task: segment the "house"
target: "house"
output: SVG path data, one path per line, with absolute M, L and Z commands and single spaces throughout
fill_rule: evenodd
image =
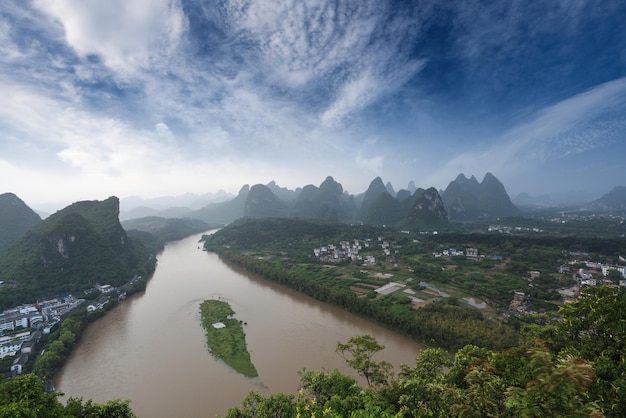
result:
M 108 293 L 114 290 L 114 288 L 110 285 L 106 284 L 108 285 L 103 285 L 98 287 L 101 293 Z
M 11 371 L 14 375 L 18 375 L 22 374 L 23 368 L 27 361 L 28 361 L 29 355 L 27 354 L 21 354 L 20 356 L 16 357 L 16 358 L 13 362 L 10 369 Z
M 466 248 L 465 253 L 466 256 L 475 258 L 478 257 L 478 249 L 474 248 Z
M 23 342 L 19 340 L 12 340 L 14 341 L 9 341 L 4 343 L 0 345 L 0 358 L 10 354 L 12 353 L 13 354 L 17 352 L 21 349 Z
M 602 265 L 601 269 L 602 271 L 603 276 L 608 276 L 609 272 L 609 271 L 613 270 L 617 271 L 621 274 L 623 278 L 626 278 L 626 267 L 615 265 Z

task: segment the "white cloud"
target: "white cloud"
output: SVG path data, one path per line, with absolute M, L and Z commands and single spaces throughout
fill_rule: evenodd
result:
M 502 178 L 519 181 L 519 176 L 531 174 L 538 169 L 543 170 L 545 165 L 564 156 L 585 152 L 612 144 L 616 133 L 623 134 L 626 123 L 626 77 L 601 85 L 538 111 L 532 119 L 511 129 L 499 137 L 494 139 L 486 149 L 475 149 L 461 153 L 451 159 L 439 170 L 429 177 L 429 181 L 435 184 L 443 184 L 462 172 L 480 175 L 488 171 L 495 173 L 503 173 Z
M 108 67 L 122 73 L 134 75 L 138 71 L 147 67 L 156 56 L 169 54 L 176 46 L 185 28 L 185 21 L 178 2 L 170 0 L 110 0 L 105 2 L 97 0 L 37 0 L 35 4 L 60 22 L 64 29 L 67 42 L 80 56 L 98 55 Z
M 356 157 L 356 166 L 365 171 L 370 172 L 367 174 L 376 176 L 383 171 L 384 163 L 384 157 L 379 155 L 367 158 L 360 155 Z

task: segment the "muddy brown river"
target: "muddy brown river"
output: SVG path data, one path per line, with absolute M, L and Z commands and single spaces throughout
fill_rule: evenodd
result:
M 224 263 L 214 254 L 201 251 L 200 234 L 170 244 L 158 257 L 158 266 L 144 293 L 130 298 L 90 325 L 63 368 L 55 377 L 57 389 L 68 396 L 79 397 L 100 402 L 116 398 L 131 400 L 131 408 L 141 417 L 212 417 L 225 414 L 229 407 L 238 406 L 251 389 L 266 394 L 277 392 L 297 393 L 299 380 L 297 372 L 302 369 L 335 369 L 357 377 L 334 351 L 338 341 L 344 342 L 353 335 L 370 334 L 387 347 L 376 356 L 395 365 L 412 364 L 422 347 L 408 339 L 337 308 L 267 281 Z M 248 323 L 244 328 L 251 358 L 259 373 L 258 378 L 248 379 L 212 357 L 208 351 L 199 315 L 199 306 L 202 300 L 220 297 L 231 304 L 236 318 Z

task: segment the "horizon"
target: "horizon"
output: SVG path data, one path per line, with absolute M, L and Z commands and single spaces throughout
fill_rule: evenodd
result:
M 120 212 L 128 212 L 140 207 L 144 207 L 157 210 L 169 209 L 185 201 L 191 202 L 191 198 L 195 200 L 210 196 L 209 200 L 204 206 L 213 203 L 218 203 L 228 201 L 236 197 L 241 190 L 246 186 L 250 188 L 259 184 L 266 186 L 273 181 L 277 187 L 285 188 L 273 180 L 267 183 L 242 184 L 233 194 L 222 189 L 216 191 L 201 193 L 186 192 L 174 195 L 162 195 L 150 197 L 144 197 L 135 195 L 129 196 L 121 196 L 113 195 L 100 199 L 91 199 L 87 198 L 70 201 L 43 202 L 38 205 L 31 205 L 23 199 L 26 204 L 41 215 L 48 216 L 78 201 L 103 200 L 109 197 L 117 197 L 120 202 Z M 603 196 L 611 191 L 616 187 L 625 187 L 618 184 L 605 192 L 591 193 L 579 190 L 571 190 L 556 194 L 535 194 L 522 192 L 512 196 L 503 184 L 510 199 L 515 204 L 516 198 L 527 195 L 534 200 L 544 200 L 556 205 L 565 204 L 581 204 L 588 203 Z M 366 193 L 367 187 L 363 190 L 355 192 L 344 189 L 344 193 L 356 196 Z M 391 184 L 396 194 L 400 189 L 408 190 L 408 185 L 401 187 Z M 286 188 L 294 192 L 308 185 L 301 185 L 294 188 Z M 427 189 L 434 186 L 423 186 L 415 184 L 416 188 Z M 309 183 L 316 187 L 320 186 L 323 180 L 316 184 Z M 327 177 L 332 177 L 338 184 L 342 183 L 331 175 Z M 215 196 L 221 196 L 226 198 L 214 200 Z M 482 184 L 483 178 L 476 178 L 478 182 Z M 438 192 L 442 193 L 445 189 L 436 188 Z M 459 174 L 465 175 L 469 179 L 474 175 Z M 175 202 L 176 204 L 167 204 L 162 202 Z M 138 201 L 133 205 L 128 203 Z M 384 178 L 382 183 L 387 184 Z M 448 184 L 457 178 L 454 178 Z
M 487 6 L 478 1 L 442 5 L 434 0 L 418 4 L 389 1 L 365 3 L 357 0 L 291 3 L 256 0 L 208 4 L 193 0 L 57 1 L 8 1 L 0 5 L 0 131 L 0 193 L 13 192 L 33 208 L 68 204 L 81 200 L 102 200 L 110 196 L 146 198 L 224 192 L 235 195 L 243 185 L 276 183 L 291 190 L 310 184 L 319 185 L 329 174 L 351 194 L 363 193 L 375 176 L 399 190 L 414 180 L 416 187 L 443 189 L 461 173 L 481 179 L 490 171 L 502 182 L 511 198 L 525 192 L 533 196 L 582 193 L 599 197 L 624 183 L 626 140 L 626 4 L 618 0 L 520 4 L 509 1 Z

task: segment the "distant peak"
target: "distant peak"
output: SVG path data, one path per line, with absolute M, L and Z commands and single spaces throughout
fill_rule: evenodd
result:
M 488 172 L 484 175 L 483 182 L 488 179 L 488 180 L 492 180 L 494 179 L 498 180 L 496 178 L 492 173 Z
M 241 195 L 249 192 L 250 188 L 251 187 L 247 184 L 246 184 L 242 186 L 238 194 Z

